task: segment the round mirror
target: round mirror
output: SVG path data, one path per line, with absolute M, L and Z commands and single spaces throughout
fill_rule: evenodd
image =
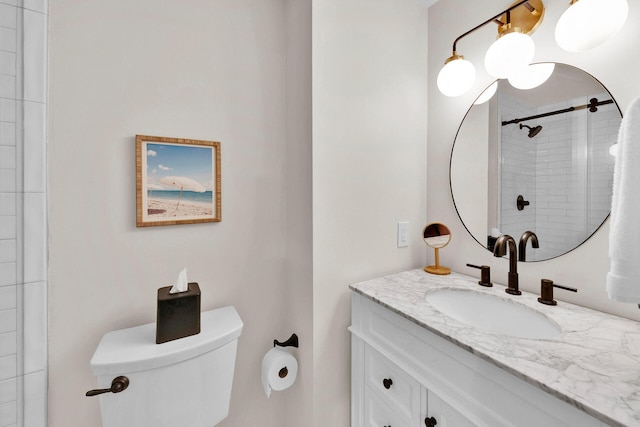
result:
M 435 265 L 425 267 L 424 270 L 430 274 L 445 275 L 450 274 L 451 270 L 447 267 L 440 266 L 439 261 L 439 249 L 444 247 L 451 241 L 451 233 L 448 227 L 441 223 L 430 223 L 423 230 L 423 239 L 426 244 L 434 249 L 435 253 Z
M 517 239 L 528 231 L 537 234 L 539 247 L 527 251 L 527 261 L 547 260 L 569 252 L 587 240 L 608 217 L 611 204 L 614 158 L 610 149 L 616 142 L 622 115 L 614 99 L 604 86 L 591 75 L 577 68 L 563 64 L 554 64 L 551 76 L 539 86 L 526 90 L 516 89 L 506 80 L 499 80 L 495 94 L 486 102 L 472 105 L 460 125 L 452 150 L 450 168 L 450 184 L 455 207 L 461 220 L 474 239 L 491 251 L 498 236 L 506 233 Z

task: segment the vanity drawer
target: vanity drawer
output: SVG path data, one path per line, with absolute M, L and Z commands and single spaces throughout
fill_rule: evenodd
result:
M 386 404 L 379 398 L 375 392 L 368 387 L 365 387 L 364 412 L 365 412 L 363 427 L 408 427 L 412 424 L 407 424 L 390 406 Z
M 365 345 L 365 383 L 371 391 L 376 394 L 377 398 L 389 406 L 393 408 L 396 413 L 402 417 L 407 424 L 415 424 L 415 420 L 419 419 L 420 409 L 420 386 L 419 382 L 411 377 L 390 360 L 370 346 Z

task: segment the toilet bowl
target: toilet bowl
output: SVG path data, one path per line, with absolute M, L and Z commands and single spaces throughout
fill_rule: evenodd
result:
M 119 393 L 104 393 L 99 395 L 103 427 L 212 427 L 228 416 L 238 339 L 244 326 L 234 307 L 230 306 L 201 313 L 201 333 L 161 344 L 155 344 L 156 323 L 152 323 L 136 327 L 109 332 L 101 340 L 90 362 L 91 369 L 97 380 L 99 388 L 110 388 L 115 377 L 124 376 L 128 378 L 128 386 Z

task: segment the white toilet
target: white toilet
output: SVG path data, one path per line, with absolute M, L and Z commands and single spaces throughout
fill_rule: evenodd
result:
M 98 387 L 102 389 L 110 388 L 115 377 L 125 376 L 129 379 L 127 388 L 117 393 L 107 392 L 99 395 L 103 427 L 212 427 L 228 416 L 238 339 L 244 325 L 234 307 L 230 306 L 201 313 L 201 333 L 161 344 L 155 344 L 156 324 L 152 323 L 132 328 L 114 331 L 105 334 L 92 357 L 90 364 L 93 374 L 97 377 Z

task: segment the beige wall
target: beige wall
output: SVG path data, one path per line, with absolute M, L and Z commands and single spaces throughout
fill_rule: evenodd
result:
M 467 94 L 458 98 L 447 98 L 439 93 L 436 86 L 436 77 L 445 59 L 451 55 L 451 47 L 455 38 L 504 8 L 506 4 L 501 1 L 471 2 L 463 0 L 441 0 L 429 10 L 429 96 L 428 171 L 428 221 L 443 221 L 451 227 L 454 236 L 449 246 L 440 251 L 440 262 L 456 270 L 474 275 L 478 273 L 466 267 L 466 263 L 492 265 L 492 280 L 501 283 L 506 283 L 508 261 L 494 258 L 489 252 L 481 248 L 465 230 L 455 211 L 449 190 L 448 166 L 451 148 L 460 122 L 473 100 L 491 81 L 483 66 L 484 53 L 496 36 L 496 26 L 492 24 L 461 40 L 457 46 L 458 53 L 475 64 L 478 75 L 474 88 Z M 624 111 L 632 100 L 640 94 L 640 59 L 634 54 L 640 45 L 640 0 L 629 0 L 630 12 L 626 25 L 615 38 L 586 53 L 568 53 L 560 49 L 554 41 L 555 24 L 569 2 L 545 2 L 547 9 L 544 21 L 533 37 L 536 44 L 535 62 L 551 61 L 565 63 L 579 67 L 591 74 L 606 86 Z M 605 289 L 605 278 L 609 267 L 608 248 L 609 221 L 587 242 L 568 254 L 549 261 L 519 264 L 521 288 L 538 293 L 541 277 L 580 289 L 577 294 L 560 291 L 556 292 L 556 298 L 627 317 L 640 320 L 640 310 L 634 305 L 609 301 Z
M 310 88 L 310 2 L 289 3 L 281 0 L 174 1 L 128 0 L 57 0 L 50 3 L 49 236 L 49 426 L 101 426 L 98 400 L 84 397 L 84 392 L 96 385 L 88 363 L 102 335 L 108 331 L 155 321 L 156 288 L 170 284 L 183 266 L 188 268 L 189 279 L 200 283 L 203 310 L 234 304 L 245 324 L 239 344 L 230 415 L 221 425 L 298 426 L 311 416 L 311 309 Z M 223 221 L 219 223 L 137 229 L 135 225 L 135 185 L 134 136 L 138 134 L 213 140 L 222 142 L 222 191 Z M 296 331 L 301 337 L 299 382 L 290 390 L 266 398 L 260 384 L 260 360 L 275 338 L 284 339 Z
M 323 0 L 313 2 L 313 251 L 314 405 L 314 426 L 346 427 L 350 425 L 350 338 L 347 328 L 350 323 L 349 283 L 424 265 L 426 249 L 420 236 L 426 217 L 427 19 L 427 12 L 420 2 L 413 0 Z M 397 221 L 410 221 L 410 247 L 396 248 L 396 225 Z

